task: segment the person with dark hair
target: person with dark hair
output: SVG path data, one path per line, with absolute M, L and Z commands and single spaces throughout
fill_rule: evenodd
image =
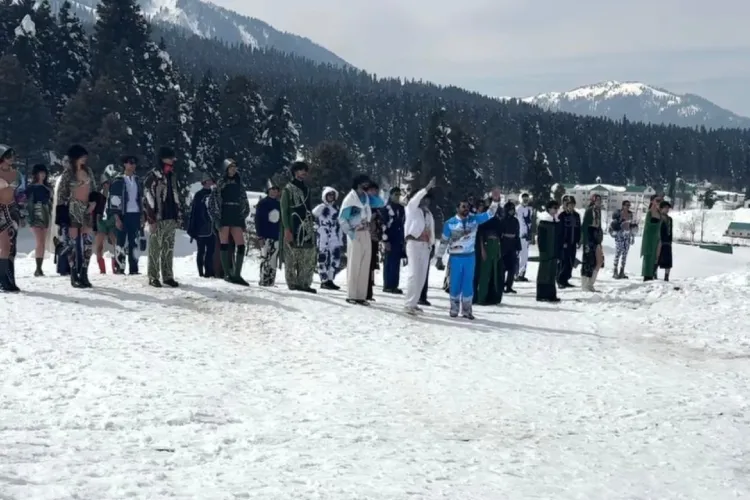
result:
M 176 157 L 175 151 L 168 147 L 160 147 L 158 157 L 158 166 L 149 172 L 144 181 L 143 209 L 149 229 L 148 256 L 148 273 L 149 283 L 152 287 L 160 288 L 164 285 L 174 288 L 180 285 L 174 278 L 173 266 L 175 239 L 176 230 L 181 227 L 182 215 L 181 201 L 176 176 L 174 172 Z
M 403 260 L 406 256 L 404 242 L 405 209 L 401 202 L 401 188 L 395 187 L 390 190 L 390 196 L 388 202 L 382 211 L 383 227 L 382 226 L 383 238 L 384 264 L 383 275 L 383 289 L 384 293 L 403 294 L 399 286 L 401 265 Z
M 519 253 L 519 260 L 517 268 L 517 273 L 515 280 L 521 282 L 528 282 L 529 280 L 525 277 L 529 255 L 529 249 L 532 238 L 532 232 L 533 210 L 529 203 L 531 198 L 528 193 L 523 193 L 521 197 L 521 204 L 516 209 L 516 215 L 519 221 L 520 233 L 522 247 Z
M 471 214 L 468 202 L 464 201 L 459 202 L 457 206 L 457 214 L 445 222 L 439 248 L 437 252 L 438 258 L 436 264 L 438 270 L 445 270 L 442 257 L 449 250 L 451 271 L 450 280 L 450 316 L 456 318 L 461 311 L 464 318 L 473 320 L 472 306 L 474 291 L 475 255 L 476 241 L 476 236 L 479 225 L 484 223 L 494 216 L 499 206 L 501 196 L 499 189 L 495 188 L 492 194 L 492 205 L 484 214 Z
M 42 269 L 45 253 L 45 249 L 47 234 L 51 224 L 51 215 L 53 191 L 49 183 L 49 173 L 45 164 L 35 164 L 32 169 L 32 179 L 30 184 L 26 187 L 27 205 L 27 223 L 35 237 L 35 253 L 36 269 L 34 273 L 35 277 L 45 276 Z
M 522 249 L 520 233 L 520 224 L 515 212 L 516 205 L 511 201 L 507 201 L 503 208 L 503 215 L 501 221 L 501 238 L 500 245 L 502 265 L 502 271 L 505 275 L 503 280 L 504 288 L 503 293 L 515 294 L 517 292 L 513 288 L 514 280 L 517 270 L 519 253 Z
M 113 263 L 113 269 L 116 274 L 124 274 L 127 263 L 130 275 L 139 275 L 138 256 L 139 240 L 143 232 L 145 221 L 143 208 L 143 185 L 136 171 L 138 161 L 135 155 L 126 155 L 120 160 L 123 167 L 123 174 L 115 177 L 110 186 L 107 210 L 108 219 L 114 219 L 116 240 L 115 255 L 116 267 Z
M 561 246 L 556 217 L 559 205 L 554 199 L 547 203 L 545 212 L 541 213 L 539 218 L 537 243 L 539 252 L 539 265 L 536 282 L 536 300 L 542 302 L 560 302 L 555 285 Z
M 634 241 L 637 230 L 637 223 L 634 219 L 633 213 L 630 209 L 630 202 L 626 200 L 622 204 L 622 208 L 614 212 L 610 226 L 610 234 L 614 238 L 616 245 L 616 252 L 614 260 L 613 279 L 629 279 L 624 271 L 630 247 Z M 622 266 L 618 269 L 618 264 Z
M 352 189 L 343 200 L 340 211 L 339 220 L 342 228 L 349 240 L 347 248 L 347 302 L 352 304 L 367 305 L 368 289 L 372 264 L 373 250 L 373 242 L 371 233 L 374 211 L 383 206 L 383 200 L 376 196 L 371 196 L 368 192 L 371 182 L 367 175 L 358 175 L 353 180 Z
M 405 235 L 408 276 L 405 308 L 406 314 L 416 314 L 421 312 L 420 305 L 430 305 L 427 299 L 427 292 L 430 261 L 434 252 L 435 232 L 434 219 L 429 209 L 430 199 L 430 192 L 435 186 L 437 180 L 433 178 L 426 187 L 413 194 L 405 209 Z
M 480 305 L 496 305 L 502 302 L 504 286 L 504 273 L 501 246 L 503 232 L 502 211 L 498 209 L 494 216 L 479 226 L 477 230 L 475 255 L 476 259 L 476 270 L 474 280 L 474 290 L 473 303 Z M 478 214 L 484 213 L 483 207 L 478 207 Z
M 601 205 L 602 203 L 601 196 L 597 194 L 593 194 L 590 199 L 590 203 L 586 210 L 583 218 L 581 236 L 581 245 L 583 249 L 581 277 L 582 283 L 582 290 L 592 292 L 596 292 L 594 286 L 600 270 L 604 264 L 604 257 L 602 248 L 603 234 L 602 228 Z
M 370 233 L 372 244 L 370 267 L 366 300 L 375 302 L 374 293 L 375 271 L 380 269 L 380 245 L 383 239 L 383 227 L 382 208 L 385 202 L 380 198 L 379 193 L 380 189 L 377 183 L 371 181 L 367 189 L 367 194 L 370 200 L 380 200 L 379 205 L 375 208 L 376 203 L 371 203 L 374 209 L 372 212 L 372 220 L 370 226 Z
M 267 188 L 267 196 L 261 199 L 256 206 L 255 219 L 256 232 L 260 249 L 260 275 L 259 286 L 270 287 L 275 285 L 276 274 L 278 266 L 280 248 L 279 244 L 280 230 L 280 201 L 281 191 L 279 187 L 274 185 Z
M 335 277 L 341 267 L 341 259 L 344 236 L 342 232 L 338 218 L 338 210 L 335 205 L 338 195 L 338 191 L 331 187 L 324 187 L 322 194 L 322 202 L 313 209 L 316 225 L 318 257 L 318 271 L 321 289 L 336 290 L 341 288 L 334 283 Z
M 563 198 L 564 211 L 558 213 L 558 218 L 562 235 L 562 249 L 559 264 L 559 270 L 557 278 L 558 287 L 561 289 L 573 287 L 570 281 L 575 263 L 577 250 L 580 246 L 581 236 L 581 220 L 580 216 L 575 209 L 576 205 L 576 200 L 574 196 L 568 196 Z
M 208 174 L 204 174 L 201 181 L 202 188 L 195 193 L 191 202 L 187 227 L 187 233 L 190 237 L 190 241 L 196 241 L 197 247 L 196 265 L 200 277 L 211 278 L 215 277 L 214 266 L 215 237 L 214 230 L 214 224 L 209 209 L 209 198 L 215 185 L 212 177 Z
M 71 271 L 71 285 L 75 288 L 92 288 L 88 275 L 88 267 L 93 251 L 93 239 L 94 221 L 93 214 L 96 207 L 97 188 L 92 170 L 87 166 L 88 154 L 87 150 L 79 145 L 74 145 L 68 150 L 66 167 L 63 172 L 59 187 L 60 191 L 57 196 L 56 219 L 56 224 L 67 229 L 70 241 L 73 245 L 73 250 L 68 252 Z
M 101 274 L 106 274 L 106 265 L 103 256 L 105 243 L 108 242 L 112 245 L 114 255 L 116 252 L 116 238 L 115 234 L 116 228 L 114 217 L 109 217 L 106 209 L 110 192 L 110 186 L 111 182 L 109 177 L 105 172 L 100 179 L 100 188 L 93 198 L 95 205 L 93 215 L 95 230 L 94 253 L 96 257 L 98 266 Z M 115 275 L 118 271 L 118 266 L 117 259 L 113 257 L 111 260 L 112 270 Z
M 650 281 L 654 280 L 658 263 L 659 249 L 662 220 L 663 220 L 660 205 L 663 201 L 663 197 L 659 195 L 652 195 L 644 226 L 641 245 L 642 269 L 643 281 Z
M 0 291 L 15 293 L 20 291 L 15 279 L 15 268 L 16 244 L 19 228 L 22 224 L 21 209 L 19 205 L 19 193 L 23 188 L 23 178 L 14 167 L 15 151 L 7 145 L 0 144 Z
M 249 201 L 239 173 L 236 162 L 232 159 L 225 159 L 223 163 L 225 174 L 218 182 L 209 199 L 211 214 L 215 224 L 219 231 L 220 247 L 222 268 L 227 282 L 243 286 L 249 286 L 248 282 L 243 279 L 241 273 L 246 250 L 244 236 L 246 226 L 245 222 L 250 213 Z M 234 260 L 233 264 L 230 256 L 229 245 L 230 235 L 235 247 Z
M 671 270 L 673 266 L 673 253 L 672 249 L 673 235 L 673 219 L 668 215 L 672 206 L 665 200 L 660 202 L 659 207 L 662 216 L 662 220 L 660 228 L 660 237 L 658 250 L 657 267 L 665 270 L 664 281 L 669 281 Z M 658 280 L 658 271 L 655 267 L 654 272 L 654 278 Z
M 314 294 L 318 292 L 311 287 L 316 265 L 316 259 L 314 219 L 312 212 L 312 203 L 310 190 L 305 181 L 309 172 L 309 167 L 307 163 L 300 161 L 296 161 L 291 166 L 292 179 L 283 189 L 280 203 L 281 223 L 284 244 L 281 252 L 283 261 L 286 267 L 285 274 L 288 289 Z

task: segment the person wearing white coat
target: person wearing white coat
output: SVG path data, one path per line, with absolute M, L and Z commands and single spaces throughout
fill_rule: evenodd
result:
M 433 178 L 427 186 L 413 195 L 405 208 L 405 240 L 407 260 L 407 285 L 405 307 L 406 312 L 413 315 L 422 312 L 418 304 L 428 276 L 431 250 L 435 242 L 434 219 L 429 209 L 429 191 L 436 185 Z
M 529 205 L 529 197 L 528 193 L 523 193 L 521 197 L 521 205 L 516 208 L 516 216 L 519 222 L 520 229 L 521 249 L 519 253 L 518 272 L 517 270 L 516 281 L 525 282 L 529 281 L 525 276 L 529 255 L 529 249 L 532 233 L 532 221 L 533 213 L 532 209 Z
M 339 193 L 332 187 L 323 188 L 322 198 L 323 202 L 318 205 L 313 209 L 312 213 L 315 218 L 316 226 L 318 257 L 317 265 L 322 289 L 339 290 L 339 286 L 335 285 L 334 279 L 341 266 L 341 261 L 343 242 L 343 235 L 338 217 L 339 212 L 335 205 Z

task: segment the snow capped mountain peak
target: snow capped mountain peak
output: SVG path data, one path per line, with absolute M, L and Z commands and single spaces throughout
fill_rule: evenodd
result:
M 710 128 L 729 127 L 750 127 L 750 119 L 735 114 L 701 97 L 689 94 L 678 94 L 640 82 L 622 82 L 612 80 L 579 87 L 565 92 L 551 92 L 525 98 L 521 101 L 550 110 L 620 119 L 625 116 L 634 121 L 638 121 L 686 126 L 705 126 Z

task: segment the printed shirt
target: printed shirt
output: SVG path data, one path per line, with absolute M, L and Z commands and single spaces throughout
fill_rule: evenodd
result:
M 450 255 L 471 255 L 475 253 L 475 248 L 477 231 L 480 225 L 494 217 L 499 204 L 493 204 L 486 212 L 479 214 L 470 214 L 466 217 L 462 218 L 456 215 L 444 223 L 440 249 L 437 255 L 443 255 L 446 245 Z

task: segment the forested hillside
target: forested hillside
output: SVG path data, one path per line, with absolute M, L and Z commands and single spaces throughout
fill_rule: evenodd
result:
M 125 152 L 137 152 L 148 163 L 159 146 L 166 143 L 180 151 L 184 184 L 203 171 L 217 172 L 223 158 L 232 156 L 241 164 L 252 189 L 260 189 L 301 151 L 313 162 L 315 182 L 345 189 L 354 170 L 368 171 L 387 184 L 425 181 L 436 175 L 442 188 L 437 201 L 446 207 L 460 197 L 495 183 L 509 189 L 524 186 L 544 196 L 552 182 L 592 182 L 597 176 L 610 183 L 674 183 L 675 178 L 708 179 L 729 188 L 744 188 L 750 178 L 750 132 L 732 129 L 711 131 L 649 125 L 545 111 L 518 101 L 502 102 L 456 88 L 444 88 L 421 82 L 380 79 L 365 72 L 315 64 L 304 59 L 190 36 L 179 30 L 163 29 L 153 34 L 135 2 L 106 0 L 97 7 L 98 21 L 87 33 L 65 3 L 60 13 L 53 13 L 46 2 L 1 0 L 0 5 L 0 47 L 5 48 L 0 76 L 0 141 L 14 145 L 30 163 L 51 149 L 61 156 L 73 142 L 85 143 L 93 153 L 92 164 L 99 172 Z

